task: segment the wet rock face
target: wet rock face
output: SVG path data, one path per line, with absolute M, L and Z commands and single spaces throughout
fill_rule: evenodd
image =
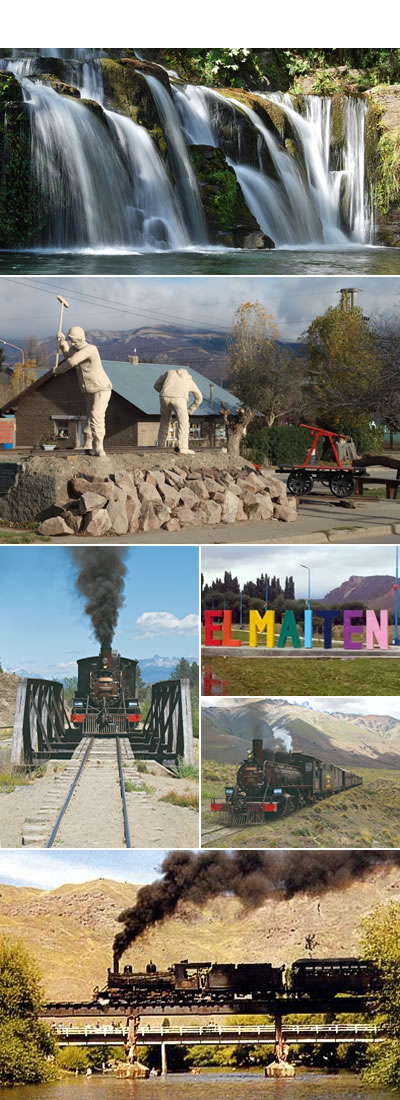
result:
M 73 476 L 65 488 L 70 497 L 64 506 L 55 506 L 56 517 L 46 518 L 39 528 L 39 534 L 64 536 L 81 533 L 86 535 L 123 534 L 146 531 L 176 531 L 183 528 L 223 523 L 231 525 L 249 520 L 264 521 L 274 519 L 292 523 L 297 517 L 297 503 L 294 497 L 287 497 L 286 487 L 267 470 L 258 472 L 239 464 L 232 472 L 214 466 L 195 471 L 185 470 L 152 469 L 146 472 L 137 469 L 107 476 L 102 481 L 89 475 Z
M 190 147 L 189 154 L 198 184 L 209 236 L 211 243 L 219 243 L 228 246 L 254 248 L 274 247 L 274 243 L 262 231 L 256 219 L 248 208 L 234 171 L 228 164 L 222 151 L 212 146 L 199 145 Z M 249 243 L 243 244 L 244 239 Z

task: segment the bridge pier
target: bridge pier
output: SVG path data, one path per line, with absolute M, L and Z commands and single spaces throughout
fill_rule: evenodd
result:
M 167 1046 L 166 1042 L 161 1042 L 161 1072 L 162 1076 L 167 1075 L 168 1071 L 167 1056 Z

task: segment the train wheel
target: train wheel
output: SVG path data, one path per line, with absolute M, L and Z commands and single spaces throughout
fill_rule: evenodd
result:
M 287 481 L 287 490 L 292 495 L 299 495 L 311 493 L 313 486 L 313 477 L 304 469 L 297 470 L 292 470 Z
M 341 471 L 341 470 L 332 474 L 329 487 L 331 491 L 335 496 L 343 498 L 351 495 L 354 491 L 354 479 L 352 474 L 346 471 Z

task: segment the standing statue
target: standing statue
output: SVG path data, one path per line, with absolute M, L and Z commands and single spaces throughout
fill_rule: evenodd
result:
M 87 417 L 85 432 L 85 449 L 92 449 L 92 453 L 96 456 L 101 457 L 105 456 L 104 446 L 105 426 L 105 414 L 111 396 L 112 388 L 111 382 L 104 370 L 97 347 L 87 343 L 84 330 L 79 327 L 72 327 L 68 333 L 68 338 L 71 343 L 71 347 L 62 332 L 57 333 L 58 345 L 64 356 L 64 360 L 53 369 L 53 374 L 63 373 L 72 367 L 76 368 L 80 390 L 85 394 Z
M 165 371 L 154 384 L 154 388 L 160 395 L 161 416 L 158 437 L 158 447 L 165 449 L 172 412 L 176 414 L 178 427 L 177 438 L 177 448 L 180 454 L 189 454 L 194 453 L 189 447 L 189 414 L 194 413 L 203 401 L 203 395 L 187 370 L 182 368 Z M 192 403 L 188 408 L 188 397 L 191 392 L 194 399 Z

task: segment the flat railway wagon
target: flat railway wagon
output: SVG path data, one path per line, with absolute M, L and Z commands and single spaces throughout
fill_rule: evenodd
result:
M 120 974 L 118 960 L 114 959 L 113 970 L 109 969 L 106 989 L 101 990 L 95 989 L 94 994 L 100 1005 L 108 1003 L 129 1004 L 157 1003 L 158 999 L 167 994 L 170 1002 L 178 1005 L 192 1002 L 194 994 L 198 1003 L 224 1003 L 227 997 L 239 999 L 252 997 L 258 999 L 283 992 L 283 966 L 275 967 L 268 963 L 252 964 L 219 964 L 208 962 L 191 962 L 184 960 L 174 964 L 166 970 L 159 970 L 151 961 L 147 964 L 145 972 L 134 971 L 132 965 L 126 965 Z
M 110 736 L 115 737 L 118 733 L 130 733 L 139 725 L 141 714 L 136 688 L 137 670 L 138 661 L 124 657 L 110 649 L 103 649 L 99 656 L 83 658 L 77 661 L 78 667 L 78 682 L 71 713 L 71 722 L 75 729 L 80 729 L 83 735 Z
M 259 824 L 274 815 L 282 816 L 300 809 L 304 806 L 363 783 L 362 777 L 309 755 L 297 752 L 282 752 L 263 748 L 262 739 L 253 739 L 252 750 L 239 767 L 235 787 L 225 787 L 225 800 L 211 799 L 211 810 L 219 815 L 220 822 L 227 825 Z

